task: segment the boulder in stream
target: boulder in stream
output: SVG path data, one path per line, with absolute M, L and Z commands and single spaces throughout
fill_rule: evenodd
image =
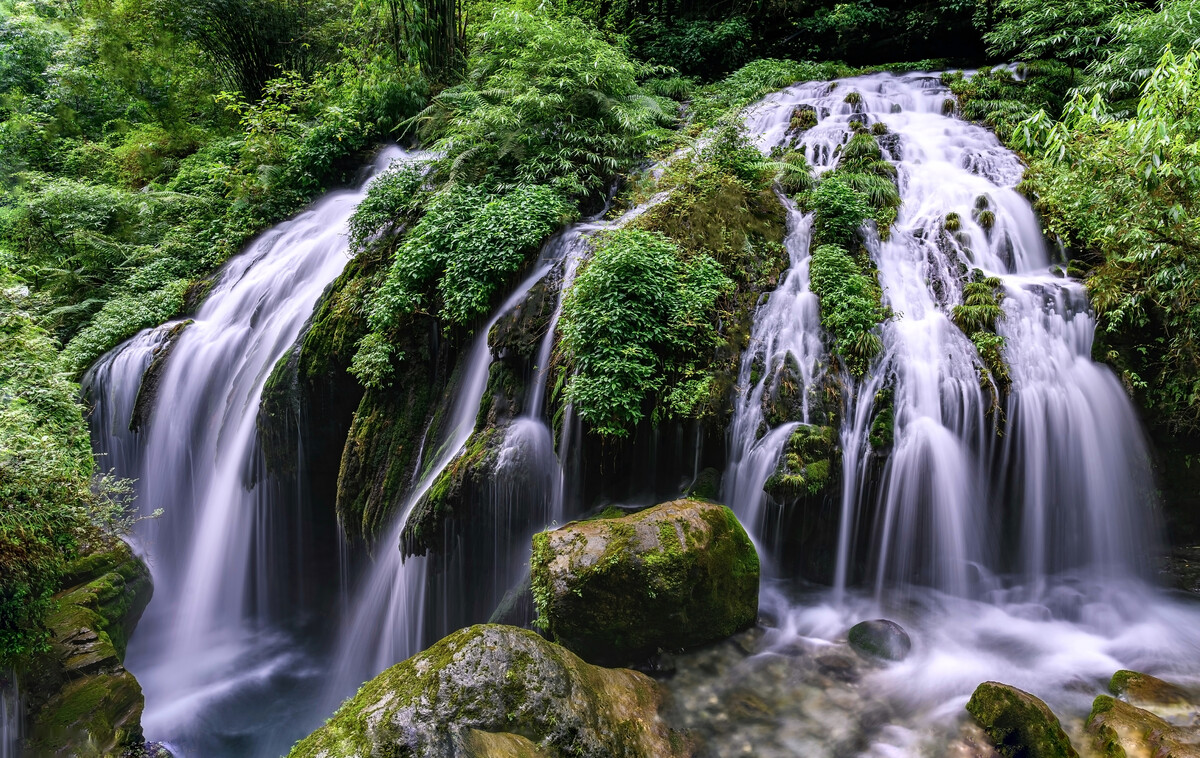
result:
M 535 534 L 531 570 L 533 593 L 541 623 L 557 641 L 592 662 L 626 662 L 646 657 L 660 649 L 681 649 L 722 639 L 756 622 L 760 565 L 756 550 L 734 514 L 725 506 L 693 500 L 676 500 L 628 516 L 571 523 L 559 529 Z
M 1092 735 L 1097 753 L 1106 758 L 1136 758 L 1142 756 L 1149 758 L 1200 758 L 1200 730 L 1174 726 L 1153 713 L 1107 695 L 1100 695 L 1095 700 L 1087 722 L 1087 731 Z
M 1109 683 L 1109 689 L 1112 694 L 1138 707 L 1169 706 L 1187 706 L 1192 700 L 1188 692 L 1182 688 L 1153 676 L 1129 670 L 1120 670 L 1115 673 Z
M 289 758 L 344 758 L 381 755 L 432 758 L 456 756 L 571 756 L 581 758 L 668 758 L 688 755 L 688 743 L 664 724 L 657 715 L 662 693 L 653 679 L 630 670 L 606 669 L 588 664 L 569 651 L 526 630 L 498 625 L 479 625 L 453 633 L 425 651 L 389 669 L 367 683 L 325 725 L 293 747 Z
M 851 646 L 857 651 L 869 657 L 891 661 L 900 661 L 907 657 L 912 647 L 911 639 L 904 629 L 897 623 L 884 619 L 859 622 L 848 631 L 848 639 Z
M 1078 758 L 1078 754 L 1071 744 L 1058 719 L 1043 700 L 1012 686 L 996 682 L 985 682 L 977 687 L 966 706 L 968 711 L 989 736 L 999 753 L 1006 758 Z

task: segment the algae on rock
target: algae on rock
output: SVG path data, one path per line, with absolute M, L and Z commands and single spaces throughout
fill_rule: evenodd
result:
M 657 717 L 662 693 L 654 680 L 634 671 L 605 669 L 585 663 L 573 653 L 526 630 L 496 625 L 480 625 L 454 632 L 425 651 L 388 669 L 362 687 L 325 725 L 293 747 L 289 758 L 343 758 L 378 755 L 419 758 L 466 755 L 485 756 L 524 755 L 581 758 L 666 758 L 688 755 L 687 742 Z
M 144 702 L 139 683 L 123 666 L 126 643 L 153 593 L 149 570 L 124 542 L 119 542 L 81 558 L 68 569 L 64 578 L 65 590 L 57 596 L 58 609 L 46 619 L 54 639 L 48 651 L 34 657 L 23 677 L 30 716 L 30 731 L 25 743 L 25 754 L 32 756 L 75 756 L 93 758 L 124 755 L 127 751 L 139 749 L 143 742 L 140 720 Z
M 722 639 L 756 622 L 760 563 L 755 548 L 734 514 L 724 506 L 692 500 L 677 500 L 625 517 L 578 522 L 535 535 L 531 571 L 533 591 L 540 621 L 557 641 L 592 661 L 629 661 L 665 649 L 684 648 Z
M 1006 758 L 1079 758 L 1057 718 L 1043 701 L 1028 693 L 1011 686 L 996 682 L 985 682 L 977 687 L 966 706 L 967 710 L 987 733 L 1000 754 Z

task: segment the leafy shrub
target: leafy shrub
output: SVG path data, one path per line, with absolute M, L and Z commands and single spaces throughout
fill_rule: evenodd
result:
M 373 181 L 365 198 L 360 202 L 349 221 L 350 247 L 353 252 L 360 252 L 365 249 L 372 239 L 392 229 L 399 223 L 412 217 L 418 211 L 424 177 L 423 167 L 411 164 L 406 164 L 398 168 L 390 168 Z
M 887 317 L 887 312 L 882 305 L 879 287 L 874 278 L 864 274 L 852 257 L 841 247 L 835 244 L 822 244 L 812 252 L 810 273 L 812 291 L 819 297 L 822 327 L 833 337 L 833 350 L 841 359 L 845 367 L 852 375 L 862 377 L 881 348 L 882 343 L 874 328 Z
M 849 247 L 853 245 L 859 230 L 868 218 L 872 217 L 872 208 L 863 195 L 858 192 L 845 177 L 835 172 L 825 177 L 810 195 L 809 201 L 816 214 L 813 227 L 814 241 Z
M 708 397 L 710 379 L 701 371 L 716 346 L 717 336 L 713 323 L 716 300 L 731 284 L 714 259 L 701 252 L 685 260 L 679 247 L 662 234 L 638 229 L 623 229 L 605 234 L 597 243 L 593 258 L 584 265 L 565 299 L 561 322 L 562 336 L 560 347 L 571 372 L 565 390 L 566 397 L 595 432 L 607 436 L 626 436 L 652 407 L 656 416 L 687 415 Z
M 497 291 L 519 270 L 540 247 L 543 241 L 569 217 L 571 209 L 552 188 L 542 185 L 520 185 L 506 192 L 492 192 L 480 185 L 451 184 L 429 195 L 424 207 L 424 214 L 402 239 L 387 275 L 368 303 L 368 318 L 373 333 L 384 334 L 401 326 L 414 313 L 437 315 L 448 325 L 463 325 L 487 312 Z M 378 196 L 380 207 L 370 206 L 355 221 L 360 226 L 351 233 L 359 235 L 383 222 L 380 213 L 384 203 L 398 202 L 410 208 L 413 175 L 400 173 L 386 181 Z M 387 377 L 381 337 L 372 337 L 359 346 L 364 355 L 356 359 L 356 374 L 377 385 Z
M 629 31 L 629 36 L 634 43 L 641 57 L 653 63 L 672 67 L 689 76 L 696 76 L 709 80 L 720 76 L 746 63 L 749 57 L 753 31 L 746 18 L 736 15 L 725 18 L 707 20 L 702 18 L 662 20 L 654 17 L 638 20 Z
M 798 82 L 828 79 L 850 74 L 851 70 L 841 64 L 827 62 L 823 63 L 802 62 L 764 58 L 749 63 L 721 81 L 707 87 L 698 94 L 693 104 L 694 118 L 699 124 L 713 124 L 724 115 L 733 114 L 765 96 Z
M 33 304 L 26 288 L 0 267 L 0 376 L 0 665 L 7 667 L 24 655 L 44 648 L 48 640 L 41 621 L 50 609 L 63 567 L 89 542 L 103 539 L 106 528 L 119 528 L 124 510 L 121 488 L 114 488 L 110 479 L 92 483 L 93 466 L 89 436 L 76 400 L 78 388 L 57 366 L 57 346 L 48 333 L 34 325 L 28 309 Z
M 502 188 L 524 183 L 546 183 L 566 196 L 596 198 L 602 195 L 616 175 L 633 167 L 650 147 L 650 128 L 666 118 L 659 102 L 639 89 L 637 79 L 647 71 L 579 21 L 503 9 L 479 26 L 475 34 L 466 81 L 437 95 L 420 117 L 422 137 L 444 156 L 439 168 L 452 183 L 477 183 L 487 178 L 497 181 Z

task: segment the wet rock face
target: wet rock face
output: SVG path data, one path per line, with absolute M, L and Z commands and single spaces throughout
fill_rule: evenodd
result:
M 1092 737 L 1096 751 L 1107 758 L 1133 758 L 1137 756 L 1151 756 L 1155 758 L 1200 758 L 1200 729 L 1176 726 L 1148 711 L 1106 695 L 1096 697 L 1087 722 L 1087 730 Z
M 1078 758 L 1078 754 L 1072 746 L 1055 715 L 1043 701 L 1026 692 L 998 682 L 985 682 L 976 689 L 967 705 L 967 710 L 988 735 L 999 753 L 1006 758 Z
M 632 758 L 688 755 L 687 745 L 679 735 L 670 731 L 657 716 L 662 693 L 652 679 L 632 671 L 604 669 L 585 663 L 575 655 L 529 631 L 504 626 L 480 625 L 453 633 L 424 652 L 385 671 L 365 685 L 326 725 L 293 747 L 290 758 L 345 758 L 376 755 L 425 757 L 456 756 L 577 756 L 581 758 Z
M 1112 694 L 1138 707 L 1147 707 L 1152 710 L 1156 707 L 1188 707 L 1193 699 L 1186 690 L 1156 677 L 1129 670 L 1120 670 L 1115 673 L 1110 681 L 1109 688 Z
M 889 620 L 879 619 L 861 622 L 849 630 L 848 637 L 851 646 L 859 652 L 869 657 L 891 661 L 900 661 L 906 658 L 911 650 L 912 645 L 910 637 L 901 626 Z
M 731 511 L 724 506 L 692 500 L 677 500 L 625 517 L 572 523 L 560 529 L 535 535 L 531 571 L 533 592 L 540 619 L 557 641 L 589 660 L 605 662 L 638 660 L 660 649 L 674 650 L 719 640 L 753 624 L 757 618 L 759 562 L 755 548 Z
M 82 558 L 67 572 L 57 611 L 46 620 L 54 638 L 50 650 L 34 659 L 26 675 L 30 729 L 24 752 L 31 756 L 116 756 L 141 748 L 143 740 L 140 720 L 144 703 L 139 683 L 123 666 L 126 642 L 153 593 L 148 567 L 122 543 Z

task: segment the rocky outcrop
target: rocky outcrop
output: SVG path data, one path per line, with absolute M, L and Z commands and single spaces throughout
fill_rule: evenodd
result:
M 140 720 L 144 703 L 139 683 L 123 666 L 126 644 L 153 591 L 148 568 L 122 541 L 108 548 L 88 555 L 71 567 L 64 581 L 65 589 L 58 597 L 58 608 L 46 621 L 53 637 L 49 651 L 34 658 L 24 676 L 30 727 L 24 751 L 31 756 L 74 756 L 85 758 L 122 755 L 131 750 L 140 749 L 143 742 Z
M 1158 758 L 1200 758 L 1200 733 L 1195 729 L 1189 729 L 1175 726 L 1151 712 L 1106 695 L 1100 695 L 1095 700 L 1087 722 L 1087 729 L 1099 754 L 1108 758 L 1136 758 L 1143 756 Z
M 989 736 L 999 753 L 1006 758 L 1078 758 L 1078 754 L 1072 746 L 1058 719 L 1043 701 L 1028 693 L 1011 686 L 995 682 L 985 682 L 976 689 L 966 706 L 968 711 Z
M 367 684 L 322 727 L 294 747 L 289 758 L 346 758 L 364 756 L 437 758 L 443 756 L 552 756 L 556 758 L 638 758 L 687 756 L 687 743 L 657 717 L 662 692 L 654 681 L 634 671 L 605 669 L 589 665 L 570 652 L 528 631 L 506 626 L 480 625 L 455 632 L 421 653 L 385 671 Z
M 541 622 L 556 640 L 591 661 L 631 661 L 664 649 L 685 648 L 721 639 L 753 624 L 757 616 L 759 561 L 754 547 L 734 514 L 724 506 L 692 500 L 678 500 L 625 517 L 578 522 L 535 535 L 531 569 L 533 593 Z

